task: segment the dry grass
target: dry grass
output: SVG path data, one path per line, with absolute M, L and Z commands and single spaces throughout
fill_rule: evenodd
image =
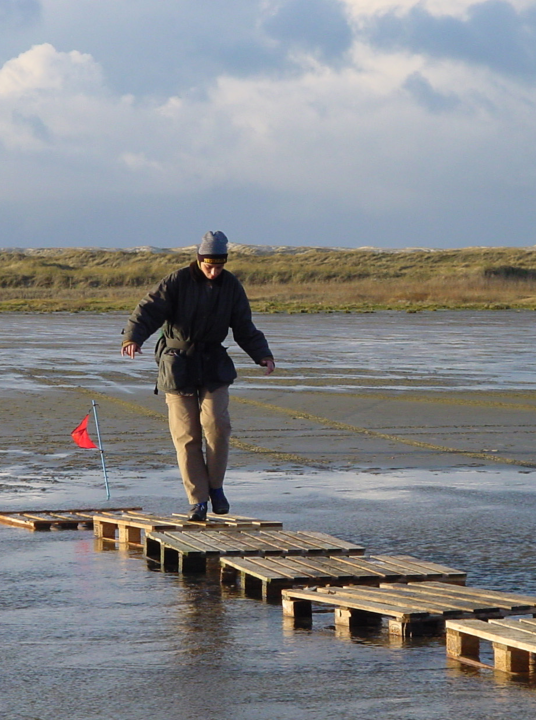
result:
M 536 309 L 536 250 L 513 248 L 483 249 L 469 248 L 464 250 L 383 252 L 363 250 L 342 251 L 311 249 L 290 250 L 254 257 L 250 254 L 234 253 L 227 267 L 243 281 L 255 311 L 270 312 L 370 311 L 376 309 L 398 309 L 411 311 L 446 308 L 473 308 L 482 309 L 521 308 Z M 47 311 L 130 311 L 150 287 L 165 275 L 190 261 L 191 253 L 167 253 L 85 250 L 68 249 L 26 252 L 0 252 L 0 310 Z

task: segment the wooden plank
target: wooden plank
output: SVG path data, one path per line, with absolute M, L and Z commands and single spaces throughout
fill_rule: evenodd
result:
M 446 620 L 446 629 L 449 630 L 467 634 L 492 642 L 496 642 L 506 644 L 510 647 L 530 652 L 536 652 L 536 639 L 528 639 L 525 633 L 517 629 L 502 626 L 498 624 L 475 619 L 459 620 Z
M 299 558 L 295 556 L 288 557 L 273 557 L 265 559 L 270 563 L 270 567 L 277 567 L 281 568 L 281 572 L 286 574 L 287 577 L 295 582 L 306 582 L 313 580 L 317 582 L 320 580 L 328 581 L 334 578 L 331 572 L 327 572 L 324 568 L 308 564 L 301 563 Z
M 291 579 L 290 576 L 284 575 L 279 568 L 275 569 L 267 565 L 267 559 L 259 558 L 221 558 L 222 567 L 230 567 L 235 569 L 239 572 L 245 572 L 261 580 L 276 580 Z
M 352 599 L 346 596 L 342 597 L 332 589 L 328 592 L 320 592 L 323 588 L 319 588 L 318 591 L 305 589 L 301 590 L 282 590 L 282 596 L 287 599 L 292 600 L 308 600 L 312 602 L 347 608 L 369 612 L 395 618 L 400 621 L 405 622 L 418 619 L 428 619 L 430 614 L 426 611 L 418 611 L 410 607 L 395 606 L 388 604 L 379 602 L 375 602 L 366 598 L 360 598 Z
M 74 513 L 78 514 L 85 513 L 92 514 L 96 512 L 101 512 L 101 510 L 97 508 L 81 508 L 59 509 L 44 509 L 28 511 L 18 510 L 0 511 L 0 516 L 18 515 L 27 512 L 32 512 L 36 514 L 44 513 L 42 514 L 65 513 Z M 122 512 L 130 510 L 141 510 L 141 508 L 133 507 L 119 507 L 117 508 L 103 508 L 102 511 L 111 512 Z
M 504 602 L 508 606 L 515 603 L 521 606 L 531 606 L 536 605 L 536 596 L 523 595 L 515 593 L 508 593 L 500 591 L 494 591 L 476 587 L 458 586 L 454 587 L 445 583 L 431 581 L 420 584 L 424 587 L 435 587 L 442 590 L 445 595 L 454 593 L 477 598 L 485 598 L 499 602 Z
M 434 603 L 439 607 L 448 607 L 449 609 L 458 610 L 465 612 L 495 613 L 501 610 L 496 604 L 492 605 L 488 603 L 484 604 L 482 600 L 476 601 L 474 600 L 462 599 L 453 595 L 447 598 L 443 594 L 427 591 L 419 592 L 419 584 L 410 584 L 409 586 L 388 584 L 380 583 L 380 589 L 391 589 L 396 590 L 397 595 L 404 597 L 411 598 L 421 602 Z
M 147 540 L 155 540 L 165 547 L 168 547 L 182 554 L 197 553 L 201 552 L 207 555 L 218 555 L 219 553 L 213 550 L 208 546 L 198 540 L 200 533 L 167 533 L 151 532 L 146 534 Z M 179 537 L 183 535 L 186 537 Z
M 402 593 L 396 592 L 383 591 L 377 588 L 358 586 L 345 587 L 338 594 L 342 597 L 343 595 L 350 598 L 368 598 L 377 602 L 388 604 L 394 606 L 410 607 L 419 612 L 424 612 L 436 615 L 445 616 L 453 614 L 459 615 L 461 611 L 450 604 L 431 601 L 426 598 L 408 597 Z M 317 592 L 322 593 L 323 589 L 319 588 Z
M 302 550 L 313 552 L 318 552 L 329 551 L 338 544 L 338 540 L 335 538 L 331 538 L 331 541 L 327 542 L 323 539 L 318 539 L 310 537 L 307 533 L 300 531 L 295 532 L 289 531 L 277 531 L 277 537 L 290 543 L 294 543 L 295 547 Z
M 224 516 L 207 513 L 208 521 L 220 524 L 224 526 L 233 526 L 237 528 L 251 526 L 258 529 L 263 527 L 270 528 L 280 528 L 284 525 L 281 521 L 263 520 L 256 518 L 251 518 L 243 516 L 231 515 L 226 515 Z M 186 520 L 187 514 L 173 513 L 172 516 Z
M 431 574 L 464 578 L 468 575 L 466 572 L 433 562 L 426 560 L 419 559 L 409 555 L 397 555 L 393 556 L 376 555 L 370 557 L 381 561 L 383 557 L 388 561 L 392 560 L 407 563 L 411 566 L 416 565 L 424 572 Z
M 348 551 L 349 554 L 353 554 L 360 555 L 364 554 L 365 548 L 359 545 L 353 544 L 321 532 L 306 531 L 299 531 L 299 535 L 305 535 L 319 542 L 325 542 L 329 545 L 335 541 L 337 549 Z
M 257 555 L 269 553 L 281 553 L 281 549 L 272 543 L 268 543 L 265 537 L 257 531 L 236 531 L 227 531 L 226 535 L 228 534 L 234 538 L 236 548 L 239 550 L 243 549 L 246 555 L 246 550 L 251 551 L 248 553 Z
M 323 573 L 325 577 L 341 580 L 350 580 L 356 576 L 357 572 L 347 565 L 338 564 L 335 558 L 327 557 L 315 557 L 313 558 L 306 556 L 293 557 L 293 560 L 297 567 L 314 570 L 319 573 Z M 364 579 L 370 578 L 375 579 L 376 576 L 368 573 L 363 573 L 359 575 Z
M 380 581 L 391 581 L 405 578 L 398 573 L 392 573 L 385 569 L 381 569 L 381 566 L 360 557 L 352 556 L 335 556 L 330 559 L 335 560 L 342 565 L 347 565 L 350 569 L 354 569 L 356 574 L 363 573 L 367 573 L 376 577 Z
M 215 547 L 221 547 L 223 551 L 233 555 L 258 555 L 266 551 L 271 549 L 262 539 L 258 538 L 256 533 L 244 532 L 232 530 L 228 530 L 216 533 L 209 532 L 209 536 Z
M 269 535 L 275 540 L 279 540 L 288 544 L 290 548 L 303 551 L 304 554 L 335 554 L 353 551 L 360 554 L 364 549 L 359 546 L 353 545 L 342 540 L 336 537 L 321 533 L 298 531 L 267 531 L 263 534 Z
M 527 622 L 520 618 L 505 618 L 503 619 L 490 619 L 488 622 L 494 626 L 497 625 L 503 627 L 510 628 L 518 632 L 525 633 L 528 639 L 532 639 L 536 643 L 536 622 Z
M 177 526 L 175 524 L 167 522 L 163 519 L 155 518 L 141 518 L 120 516 L 100 515 L 94 515 L 93 518 L 94 523 L 99 522 L 114 523 L 117 527 L 134 527 L 142 529 L 154 529 L 158 528 L 162 529 L 167 528 L 171 529 Z
M 296 532 L 287 532 L 276 530 L 263 530 L 259 534 L 265 542 L 267 547 L 271 547 L 280 554 L 286 554 L 295 553 L 303 554 L 314 551 L 311 545 L 303 541 L 298 537 Z M 322 547 L 317 550 L 323 552 Z
M 25 528 L 34 530 L 39 529 L 50 529 L 52 522 L 51 520 L 46 520 L 42 519 L 38 520 L 33 520 L 23 515 L 13 514 L 8 519 L 4 517 L 0 517 L 0 522 L 3 524 Z
M 240 527 L 250 525 L 259 529 L 262 528 L 282 528 L 284 524 L 280 521 L 270 520 L 264 520 L 256 518 L 251 518 L 246 516 L 232 515 L 225 515 L 224 518 L 229 525 L 235 525 L 236 527 Z M 221 518 L 222 516 L 213 515 L 209 512 L 208 517 L 216 517 Z

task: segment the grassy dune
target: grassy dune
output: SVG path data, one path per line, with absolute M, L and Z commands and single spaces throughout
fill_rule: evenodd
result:
M 249 246 L 234 246 L 227 267 L 241 279 L 256 311 L 271 312 L 360 312 L 384 309 L 415 311 L 427 309 L 536 309 L 536 248 L 471 248 L 456 250 L 414 250 L 394 251 L 293 248 L 280 248 L 269 251 Z M 192 248 L 161 252 L 77 249 L 49 249 L 21 251 L 0 251 L 0 311 L 130 311 L 146 291 L 167 274 L 189 262 L 194 256 Z

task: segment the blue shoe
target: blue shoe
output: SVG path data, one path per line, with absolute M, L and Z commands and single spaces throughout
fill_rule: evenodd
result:
M 206 520 L 207 510 L 207 502 L 201 502 L 203 503 L 198 503 L 191 506 L 188 516 L 188 520 L 202 522 Z
M 222 515 L 229 513 L 230 506 L 222 488 L 216 489 L 210 489 L 209 493 L 213 511 L 215 514 Z

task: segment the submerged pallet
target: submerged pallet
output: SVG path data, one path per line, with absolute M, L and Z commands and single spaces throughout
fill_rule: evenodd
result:
M 203 530 L 281 528 L 283 523 L 239 516 L 209 514 L 205 522 L 190 521 L 186 514 L 173 514 L 166 516 L 131 511 L 119 514 L 106 511 L 93 517 L 95 535 L 99 538 L 137 545 L 143 545 L 142 533 L 170 530 L 186 530 L 190 531 Z
M 221 558 L 221 578 L 223 584 L 233 584 L 239 581 L 246 593 L 261 596 L 265 599 L 280 597 L 282 589 L 291 588 L 299 584 L 330 585 L 361 585 L 378 586 L 384 582 L 440 581 L 464 585 L 466 580 L 465 572 L 431 562 L 420 560 L 407 555 L 391 556 L 380 555 L 364 558 L 331 556 L 326 558 L 312 557 Z
M 256 556 L 263 557 L 273 555 L 277 556 L 336 555 L 363 555 L 364 548 L 323 533 L 315 532 L 272 530 L 230 530 L 223 531 L 207 530 L 201 533 L 181 532 L 150 532 L 146 534 L 145 545 L 145 554 L 150 560 L 160 563 L 162 569 L 183 572 L 205 572 L 207 558 Z
M 405 585 L 383 584 L 378 588 L 356 586 L 339 588 L 324 588 L 282 591 L 284 614 L 297 619 L 310 621 L 312 617 L 312 602 L 334 607 L 335 623 L 346 627 L 363 625 L 387 617 L 389 621 L 389 631 L 393 634 L 402 636 L 441 631 L 447 619 L 462 618 L 484 619 L 536 613 L 536 597 L 471 588 L 436 582 L 424 582 Z
M 82 509 L 60 510 L 16 511 L 0 512 L 0 523 L 13 526 L 22 527 L 31 530 L 49 530 L 53 528 L 60 529 L 89 529 L 93 527 L 93 517 L 101 510 L 94 508 L 86 508 Z M 141 508 L 111 508 L 105 512 L 114 512 L 136 511 Z
M 446 641 L 447 655 L 461 662 L 479 667 L 488 667 L 512 674 L 527 674 L 534 669 L 532 661 L 536 653 L 536 619 L 511 619 L 484 621 L 477 619 L 446 622 Z M 484 640 L 492 643 L 494 654 L 494 665 L 490 666 L 480 662 L 480 640 Z

